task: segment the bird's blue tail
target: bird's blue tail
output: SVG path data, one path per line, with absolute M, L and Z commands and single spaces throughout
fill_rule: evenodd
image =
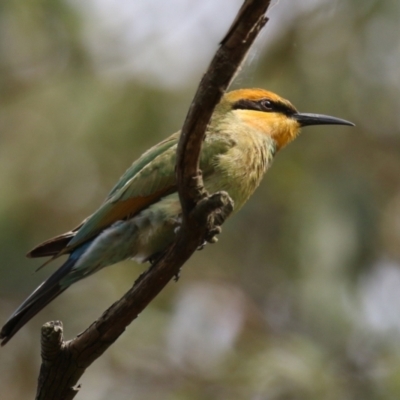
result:
M 0 334 L 0 339 L 3 339 L 1 343 L 2 346 L 6 344 L 18 331 L 23 326 L 49 303 L 71 285 L 64 285 L 59 283 L 69 274 L 80 257 L 87 247 L 87 245 L 83 245 L 72 253 L 66 262 L 45 281 L 29 296 L 11 316 L 2 328 Z

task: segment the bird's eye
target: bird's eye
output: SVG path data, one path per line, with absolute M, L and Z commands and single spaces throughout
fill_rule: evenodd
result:
M 273 108 L 273 104 L 272 101 L 268 100 L 263 100 L 261 103 L 262 106 L 264 110 L 268 111 L 272 111 L 274 107 Z

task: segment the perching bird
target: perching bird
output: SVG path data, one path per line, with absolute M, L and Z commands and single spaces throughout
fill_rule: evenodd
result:
M 129 258 L 142 262 L 150 260 L 165 249 L 174 239 L 174 232 L 180 223 L 181 207 L 177 192 L 175 173 L 176 148 L 179 137 L 179 131 L 145 152 L 125 173 L 111 191 L 101 207 L 73 230 L 42 243 L 28 253 L 29 257 L 57 256 L 69 254 L 67 261 L 33 292 L 14 313 L 2 328 L 0 335 L 3 345 L 26 323 L 43 308 L 72 284 L 107 266 Z M 277 152 L 298 136 L 301 127 L 327 124 L 354 125 L 345 120 L 323 115 L 301 113 L 288 101 L 271 92 L 261 89 L 241 89 L 226 93 L 216 107 L 206 133 L 201 154 L 200 163 L 206 189 L 211 193 L 223 190 L 228 192 L 234 202 L 234 212 L 238 211 L 246 202 L 258 186 L 264 174 L 271 164 Z

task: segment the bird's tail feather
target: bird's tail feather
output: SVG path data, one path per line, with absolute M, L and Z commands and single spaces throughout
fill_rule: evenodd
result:
M 79 257 L 70 256 L 70 258 L 56 271 L 33 292 L 12 315 L 2 328 L 0 334 L 0 339 L 3 339 L 0 346 L 4 346 L 19 330 L 23 326 L 57 296 L 61 294 L 69 286 L 64 286 L 60 285 L 60 281 L 69 274 Z

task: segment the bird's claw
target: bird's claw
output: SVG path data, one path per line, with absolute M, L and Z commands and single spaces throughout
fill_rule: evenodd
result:
M 218 241 L 217 235 L 218 235 L 221 233 L 222 229 L 219 225 L 215 226 L 207 232 L 207 235 L 206 235 L 204 244 L 206 243 L 206 242 L 211 244 L 219 242 Z M 203 244 L 203 248 L 204 246 Z
M 200 244 L 197 248 L 198 251 L 203 250 L 207 243 L 213 244 L 218 242 L 218 237 L 217 239 L 216 235 L 220 234 L 222 230 L 221 227 L 217 226 L 212 229 L 208 231 L 204 241 Z

